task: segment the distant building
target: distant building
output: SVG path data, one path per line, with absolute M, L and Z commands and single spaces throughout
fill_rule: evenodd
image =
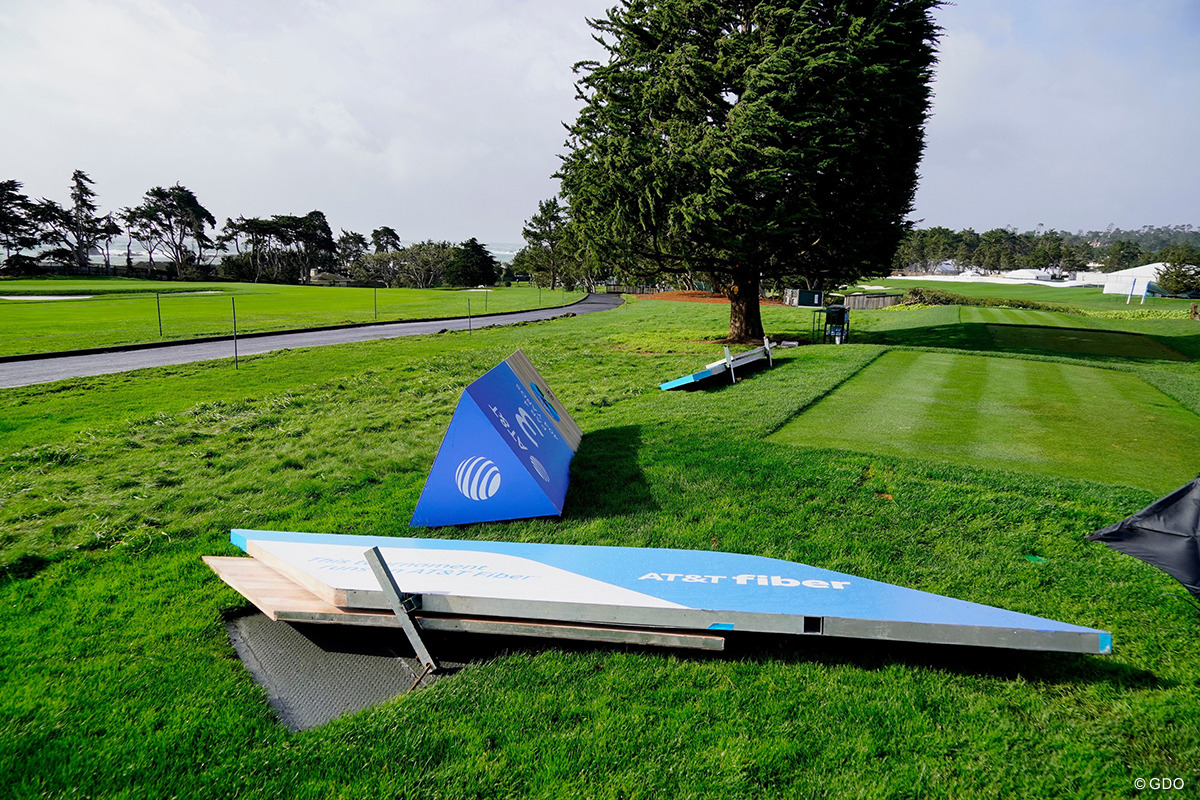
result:
M 358 284 L 345 276 L 333 273 L 322 271 L 316 268 L 310 268 L 310 285 L 319 286 L 350 286 Z

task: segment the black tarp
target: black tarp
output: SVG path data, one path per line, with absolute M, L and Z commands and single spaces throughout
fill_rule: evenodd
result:
M 1090 535 L 1088 539 L 1102 542 L 1114 549 L 1140 559 L 1163 570 L 1181 582 L 1195 598 L 1200 599 L 1200 477 L 1123 520 Z

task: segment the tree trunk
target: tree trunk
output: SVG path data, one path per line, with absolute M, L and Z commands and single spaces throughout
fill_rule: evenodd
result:
M 745 343 L 761 343 L 764 336 L 759 300 L 759 291 L 760 279 L 757 270 L 738 269 L 724 292 L 730 301 L 731 314 L 728 340 L 732 342 Z

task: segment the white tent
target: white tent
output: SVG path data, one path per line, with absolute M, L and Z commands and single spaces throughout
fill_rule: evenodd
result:
M 1157 262 L 1106 274 L 1103 293 L 1108 294 L 1134 295 L 1141 296 L 1145 291 L 1163 293 L 1154 282 L 1157 278 L 1160 270 L 1166 265 L 1162 262 Z
M 1029 269 L 1015 269 L 1001 273 L 1005 277 L 1011 279 L 1030 281 L 1048 281 L 1052 279 L 1051 274 L 1045 270 Z

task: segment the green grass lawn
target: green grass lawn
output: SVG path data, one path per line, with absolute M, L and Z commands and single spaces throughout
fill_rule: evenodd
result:
M 1132 361 L 1183 361 L 1200 357 L 1200 326 L 1188 320 L 1125 320 L 1089 317 L 1076 314 L 1018 309 L 950 306 L 936 306 L 910 310 L 853 311 L 851 315 L 852 336 L 856 341 L 914 347 L 934 347 L 1013 354 L 1032 354 L 1121 363 Z
M 1164 494 L 1195 477 L 1200 446 L 1200 426 L 1196 415 L 1133 374 L 1070 364 L 966 355 L 897 351 L 888 353 L 806 413 L 793 420 L 771 438 L 789 444 L 844 447 L 851 450 L 901 456 L 920 453 L 922 457 L 1130 485 Z
M 101 277 L 83 278 L 64 276 L 46 276 L 35 278 L 16 278 L 0 280 L 0 296 L 27 296 L 132 294 L 181 293 L 204 291 L 227 291 L 235 285 L 220 281 L 165 281 L 118 277 Z
M 13 280 L 0 282 L 0 296 L 95 295 L 86 299 L 30 300 L 0 300 L 0 356 L 232 334 L 235 301 L 239 333 L 403 319 L 462 317 L 472 314 L 504 312 L 571 303 L 581 298 L 584 293 L 541 290 L 535 287 L 496 287 L 489 291 L 433 289 L 429 290 L 291 286 L 287 285 L 165 282 L 128 279 L 94 279 L 90 280 Z
M 1024 326 L 1079 328 L 1088 327 L 1087 318 L 1072 314 L 1023 309 L 988 307 L 965 306 L 960 308 L 959 321 L 968 324 L 975 323 Z
M 1155 414 L 1178 436 L 1196 437 L 1200 385 L 1191 362 L 1131 361 L 1096 370 L 1078 361 L 917 352 L 874 343 L 805 347 L 779 352 L 775 368 L 700 391 L 660 393 L 657 384 L 713 359 L 725 334 L 728 308 L 644 300 L 605 313 L 509 328 L 282 352 L 244 358 L 237 372 L 224 360 L 0 391 L 0 784 L 14 797 L 1122 797 L 1135 795 L 1134 778 L 1183 777 L 1190 792 L 1200 785 L 1200 615 L 1162 572 L 1082 537 L 1152 502 L 1162 482 L 1190 477 L 1158 441 L 1123 455 L 1163 461 L 1160 478 L 1131 481 L 1101 460 L 1091 442 L 1096 426 L 1067 401 Z M 1106 657 L 805 639 L 738 639 L 717 659 L 641 650 L 535 647 L 486 654 L 479 663 L 428 688 L 302 734 L 291 734 L 274 719 L 264 697 L 230 647 L 223 615 L 246 604 L 199 562 L 203 554 L 234 554 L 227 532 L 233 527 L 402 536 L 462 387 L 517 348 L 525 350 L 585 431 L 562 520 L 529 520 L 438 530 L 435 536 L 627 546 L 715 549 L 783 558 L 1113 632 L 1115 653 Z M 845 425 L 805 444 L 777 442 L 791 426 L 829 412 L 843 394 L 869 385 L 896 398 L 889 384 L 867 380 L 874 370 L 914 365 L 907 379 L 913 393 L 951 407 L 984 399 L 1017 407 L 1035 425 L 1040 413 L 1059 413 L 1061 461 L 1084 456 L 1056 476 L 1029 467 L 1054 453 L 1021 439 L 991 450 L 951 431 L 959 446 L 979 449 L 979 460 L 947 459 L 932 449 L 936 436 L 892 452 L 847 450 Z M 792 308 L 764 308 L 772 332 L 808 330 Z M 956 370 L 963 375 L 962 404 L 939 398 L 932 387 Z M 978 414 L 974 425 L 1007 436 L 1002 423 Z M 1137 378 L 1165 387 L 1174 400 L 1150 391 Z

